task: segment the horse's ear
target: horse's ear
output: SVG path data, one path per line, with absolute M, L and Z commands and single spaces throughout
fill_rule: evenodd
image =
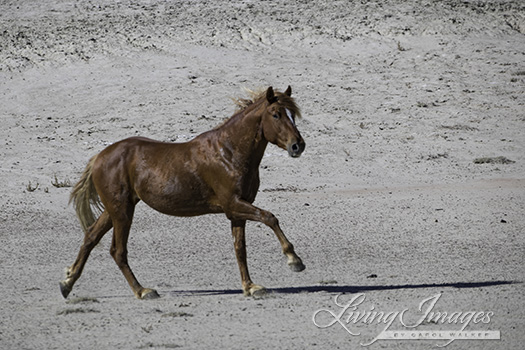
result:
M 290 97 L 291 97 L 292 91 L 292 89 L 290 85 L 289 85 L 285 92 L 286 95 Z
M 277 99 L 275 95 L 272 87 L 269 87 L 266 93 L 266 98 L 270 105 L 271 104 L 276 103 Z

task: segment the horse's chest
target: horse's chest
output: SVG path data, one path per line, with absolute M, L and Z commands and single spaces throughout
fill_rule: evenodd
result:
M 258 191 L 260 182 L 259 175 L 257 171 L 256 173 L 250 174 L 241 179 L 240 184 L 240 189 L 242 194 L 242 198 L 247 201 L 252 202 L 254 201 Z

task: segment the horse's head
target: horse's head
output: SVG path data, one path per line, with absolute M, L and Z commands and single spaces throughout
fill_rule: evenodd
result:
M 298 130 L 295 123 L 295 117 L 300 118 L 300 112 L 294 101 L 291 97 L 291 88 L 290 85 L 284 93 L 274 92 L 273 88 L 269 87 L 266 93 L 267 106 L 264 114 L 262 118 L 262 127 L 264 136 L 268 142 L 272 143 L 288 151 L 290 157 L 299 157 L 305 148 L 305 143 Z

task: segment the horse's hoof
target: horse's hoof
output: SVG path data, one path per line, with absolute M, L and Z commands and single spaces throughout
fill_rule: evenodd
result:
M 67 298 L 72 289 L 70 286 L 69 287 L 65 281 L 60 281 L 59 284 L 62 296 L 65 298 Z
M 146 288 L 141 292 L 140 299 L 144 300 L 155 299 L 160 298 L 160 296 L 157 292 L 157 291 L 153 289 Z
M 267 293 L 267 291 L 265 287 L 258 285 L 252 285 L 249 289 L 244 291 L 244 295 L 249 296 L 256 298 L 265 296 Z
M 290 269 L 295 272 L 300 272 L 304 270 L 305 269 L 305 265 L 301 262 L 297 262 L 299 263 L 293 263 L 289 264 Z

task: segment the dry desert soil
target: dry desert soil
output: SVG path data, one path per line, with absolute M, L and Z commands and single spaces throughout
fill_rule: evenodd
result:
M 0 2 L 0 270 L 2 297 L 0 301 L 0 349 L 438 349 L 523 349 L 525 331 L 525 3 L 520 0 L 482 1 L 431 0 L 395 1 L 138 1 L 4 0 Z M 267 287 L 270 293 L 261 298 L 243 297 L 228 221 L 223 214 L 180 219 L 163 215 L 140 203 L 137 207 L 129 243 L 129 261 L 142 284 L 158 290 L 161 299 L 136 300 L 109 253 L 111 233 L 93 251 L 82 276 L 66 301 L 60 293 L 58 283 L 75 258 L 84 236 L 67 198 L 90 157 L 122 138 L 139 135 L 170 142 L 184 142 L 221 123 L 236 110 L 230 97 L 245 97 L 243 90 L 272 86 L 283 91 L 289 84 L 303 113 L 298 125 L 307 145 L 300 159 L 270 144 L 261 164 L 261 187 L 255 204 L 274 213 L 307 267 L 301 274 L 289 270 L 272 231 L 258 223 L 247 224 L 248 263 L 254 281 Z M 391 333 L 395 339 L 377 339 Z

